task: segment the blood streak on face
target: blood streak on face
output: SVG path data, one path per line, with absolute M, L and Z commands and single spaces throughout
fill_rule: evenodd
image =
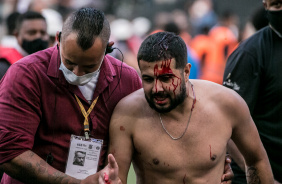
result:
M 155 64 L 154 69 L 154 75 L 156 78 L 155 89 L 156 93 L 158 92 L 157 85 L 158 79 L 163 75 L 168 75 L 173 76 L 171 82 L 172 87 L 173 85 L 173 92 L 175 96 L 175 92 L 178 86 L 180 86 L 181 82 L 181 78 L 180 78 L 175 75 L 170 67 L 171 61 L 172 61 L 171 59 L 169 60 L 162 61 L 161 67 L 160 68 L 162 69 L 159 69 L 158 64 Z M 167 89 L 167 86 L 164 86 L 162 82 L 160 81 L 165 89 Z M 169 90 L 170 92 L 171 88 L 169 85 Z M 175 79 L 176 77 L 176 81 Z

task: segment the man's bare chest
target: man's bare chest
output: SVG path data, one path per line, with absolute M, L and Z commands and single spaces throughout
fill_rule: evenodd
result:
M 184 123 L 174 124 L 172 122 L 168 123 L 165 127 L 162 126 L 158 118 L 154 117 L 144 120 L 143 123 L 137 123 L 134 133 L 133 139 L 135 150 L 133 160 L 140 163 L 144 168 L 151 169 L 157 171 L 170 173 L 180 170 L 184 170 L 188 171 L 193 170 L 207 171 L 215 167 L 219 164 L 221 164 L 223 169 L 224 160 L 226 152 L 226 145 L 231 135 L 231 130 L 223 124 L 210 119 L 199 118 L 196 113 L 193 117 L 193 115 L 186 131 L 185 130 L 186 126 Z M 175 137 L 179 137 L 183 132 L 185 131 L 184 136 L 177 140 L 173 140 L 168 134 L 168 133 Z

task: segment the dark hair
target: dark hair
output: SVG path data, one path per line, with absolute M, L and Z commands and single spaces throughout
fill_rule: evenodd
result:
M 162 60 L 168 60 L 174 58 L 175 58 L 176 62 L 176 68 L 183 68 L 186 66 L 187 62 L 187 48 L 185 43 L 180 36 L 173 34 L 175 33 L 165 32 L 159 32 L 149 36 L 144 40 L 139 49 L 137 57 L 138 63 L 138 65 L 140 60 L 143 60 L 147 62 L 154 62 Z
M 19 31 L 23 22 L 26 20 L 41 19 L 45 21 L 46 23 L 46 18 L 45 20 L 44 16 L 37 12 L 32 11 L 28 11 L 20 15 L 19 16 L 17 20 L 16 29 L 19 33 Z
M 62 33 L 62 39 L 66 38 L 69 34 L 74 32 L 77 33 L 77 43 L 83 50 L 87 50 L 88 49 L 93 45 L 96 38 L 99 37 L 103 40 L 103 44 L 107 44 L 110 36 L 110 27 L 109 23 L 105 17 L 103 12 L 99 10 L 92 8 L 81 8 L 70 15 L 67 19 L 63 26 Z
M 12 12 L 6 19 L 7 30 L 9 35 L 13 35 L 16 28 L 17 19 L 18 19 L 21 14 L 18 12 Z

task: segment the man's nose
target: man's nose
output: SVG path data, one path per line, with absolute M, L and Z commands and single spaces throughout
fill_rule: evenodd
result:
M 37 31 L 34 37 L 34 39 L 40 39 L 38 38 L 43 39 L 44 35 L 39 31 Z
M 84 71 L 79 68 L 81 67 L 75 66 L 74 66 L 72 70 L 72 71 L 75 75 L 80 76 L 85 75 L 85 72 Z
M 161 91 L 164 91 L 163 85 L 161 81 L 157 79 L 155 79 L 154 86 L 152 91 L 154 92 L 152 93 L 157 93 Z

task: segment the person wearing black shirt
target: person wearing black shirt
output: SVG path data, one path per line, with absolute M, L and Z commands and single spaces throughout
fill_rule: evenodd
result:
M 259 132 L 262 142 L 267 152 L 275 179 L 277 184 L 282 182 L 282 163 L 280 150 L 282 149 L 282 75 L 282 5 L 281 0 L 263 0 L 269 22 L 269 26 L 262 29 L 248 39 L 242 42 L 236 50 L 229 56 L 225 69 L 223 85 L 232 89 L 233 89 L 241 95 L 249 106 L 250 112 Z M 235 176 L 232 183 L 235 184 L 242 183 L 246 183 L 244 172 L 239 169 L 238 164 L 244 171 L 244 161 L 240 155 L 236 154 L 237 152 L 232 141 L 229 145 L 229 152 L 236 163 L 232 162 L 232 168 Z

